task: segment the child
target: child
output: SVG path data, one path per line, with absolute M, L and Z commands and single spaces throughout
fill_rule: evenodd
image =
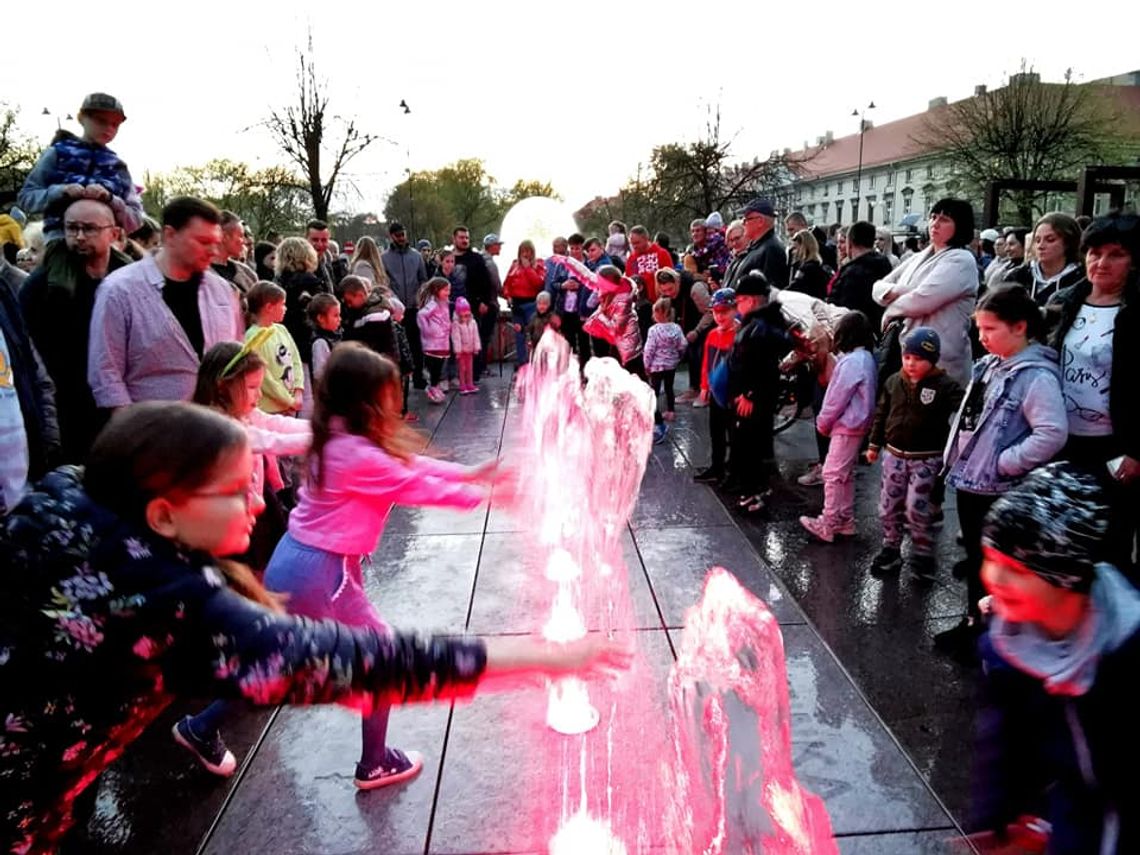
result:
M 349 275 L 343 279 L 340 286 L 343 297 L 342 324 L 345 340 L 359 341 L 375 352 L 396 359 L 398 354 L 390 308 L 390 294 L 359 276 Z
M 266 366 L 256 352 L 256 342 L 252 340 L 241 346 L 233 342 L 222 342 L 212 347 L 203 357 L 193 400 L 240 422 L 246 431 L 252 462 L 249 504 L 263 508 L 250 534 L 248 549 L 237 559 L 248 565 L 260 578 L 277 544 L 286 531 L 286 512 L 276 493 L 284 488 L 275 456 L 307 454 L 312 440 L 311 424 L 306 420 L 265 413 L 258 408 Z M 231 700 L 217 700 L 196 716 L 185 716 L 174 725 L 172 735 L 177 743 L 191 752 L 202 766 L 214 774 L 228 778 L 236 768 L 236 760 L 220 736 L 220 727 L 239 702 Z
M 418 297 L 419 307 L 416 318 L 420 333 L 425 362 L 428 368 L 430 383 L 426 393 L 430 402 L 437 404 L 444 402 L 445 394 L 440 386 L 443 370 L 449 354 L 450 320 L 449 309 L 450 283 L 445 277 L 436 277 L 429 280 L 421 287 Z
M 422 442 L 400 417 L 400 373 L 395 363 L 360 346 L 346 342 L 331 355 L 313 417 L 314 441 L 308 464 L 308 478 L 298 506 L 290 517 L 289 531 L 278 546 L 266 572 L 266 587 L 289 595 L 288 608 L 293 613 L 316 619 L 332 617 L 350 624 L 389 631 L 364 592 L 360 556 L 374 552 L 394 503 L 472 509 L 485 500 L 493 477 L 493 467 L 470 468 L 415 455 Z M 421 771 L 423 757 L 386 747 L 388 707 L 377 706 L 363 724 L 363 753 L 354 778 L 357 788 L 370 789 L 406 780 Z
M 958 515 L 967 556 L 967 615 L 958 626 L 935 636 L 935 648 L 972 662 L 977 636 L 981 629 L 978 603 L 983 594 L 980 573 L 982 560 L 981 533 L 983 520 L 994 501 L 1034 468 L 1049 462 L 1064 446 L 1068 437 L 1067 414 L 1061 388 L 1057 352 L 1039 343 L 1044 324 L 1039 307 L 1022 286 L 1010 283 L 988 291 L 979 302 L 974 315 L 981 343 L 990 354 L 976 363 L 962 403 L 955 418 L 944 453 L 943 471 L 947 473 L 946 484 L 956 489 Z
M 728 393 L 725 405 L 729 410 L 731 441 L 733 453 L 735 484 L 722 485 L 725 490 L 737 489 L 742 495 L 738 502 L 738 510 L 748 514 L 757 514 L 764 510 L 770 493 L 768 486 L 774 463 L 774 421 L 780 374 L 780 362 L 793 345 L 781 306 L 769 300 L 774 291 L 762 271 L 752 271 L 737 280 L 735 291 L 737 311 L 743 315 L 740 327 L 734 338 L 728 360 Z
M 413 422 L 418 421 L 418 416 L 408 411 L 408 403 L 414 369 L 414 360 L 410 342 L 404 327 L 404 321 L 406 309 L 403 303 L 393 295 L 390 299 L 392 307 L 392 317 L 398 354 L 398 359 L 402 380 L 402 405 L 401 414 L 406 421 Z
M 476 393 L 478 389 L 473 380 L 473 367 L 475 355 L 479 352 L 481 347 L 478 328 L 474 320 L 470 305 L 465 297 L 459 297 L 455 305 L 455 316 L 451 325 L 451 341 L 458 365 L 459 393 L 465 395 Z
M 306 388 L 315 388 L 315 384 L 323 375 L 325 366 L 332 350 L 342 340 L 341 323 L 341 307 L 336 298 L 328 294 L 318 294 L 312 298 L 306 309 L 309 322 L 312 328 L 310 365 L 309 369 L 310 383 Z
M 631 652 L 591 635 L 567 645 L 539 645 L 520 639 L 432 638 L 288 617 L 274 611 L 265 590 L 246 571 L 219 558 L 245 551 L 258 505 L 250 503 L 251 460 L 246 432 L 237 422 L 201 406 L 179 402 L 147 402 L 119 410 L 95 442 L 84 470 L 66 466 L 48 475 L 3 520 L 4 537 L 0 537 L 0 624 L 4 633 L 4 655 L 0 660 L 0 720 L 7 721 L 0 767 L 0 851 L 55 851 L 71 826 L 74 801 L 169 705 L 172 695 L 223 695 L 255 704 L 340 703 L 366 712 L 381 704 L 470 695 L 483 680 L 544 672 L 552 676 L 628 664 Z M 244 597 L 224 584 L 223 573 L 249 595 Z
M 122 104 L 115 97 L 102 93 L 92 93 L 85 98 L 77 116 L 84 133 L 81 139 L 66 131 L 59 131 L 52 143 L 41 155 L 19 193 L 19 205 L 30 214 L 44 213 L 44 240 L 49 243 L 63 237 L 63 212 L 75 199 L 88 198 L 104 202 L 112 208 L 117 223 L 128 235 L 138 229 L 144 216 L 141 200 L 126 165 L 108 146 L 114 139 L 122 122 L 126 119 Z
M 884 575 L 898 570 L 902 567 L 901 550 L 904 535 L 909 528 L 912 546 L 908 567 L 920 580 L 932 581 L 936 574 L 934 548 L 941 517 L 941 503 L 934 489 L 951 421 L 963 398 L 962 387 L 937 366 L 940 355 L 940 340 L 936 331 L 928 327 L 918 327 L 907 336 L 903 346 L 902 369 L 887 379 L 882 390 L 871 432 L 867 460 L 873 464 L 882 455 L 882 474 L 879 509 L 884 545 L 871 564 L 872 575 Z
M 709 409 L 709 427 L 712 455 L 710 466 L 696 473 L 693 479 L 700 483 L 717 483 L 726 479 L 726 455 L 731 421 L 726 400 L 718 400 L 712 393 L 713 382 L 722 371 L 727 381 L 727 360 L 737 329 L 735 291 L 731 288 L 720 288 L 711 296 L 710 305 L 715 325 L 705 337 L 701 371 L 701 388 L 700 399 Z
M 855 469 L 862 442 L 871 425 L 875 409 L 878 368 L 872 352 L 874 345 L 874 331 L 866 315 L 858 311 L 852 311 L 841 318 L 835 327 L 833 348 L 838 357 L 816 421 L 817 430 L 830 439 L 822 470 L 824 485 L 824 507 L 819 517 L 801 516 L 799 521 L 808 532 L 823 542 L 832 543 L 836 535 L 854 536 Z
M 542 291 L 535 297 L 535 313 L 527 325 L 526 333 L 529 352 L 533 352 L 548 326 L 558 331 L 560 327 L 560 318 L 553 310 L 553 299 L 550 292 Z
M 654 325 L 649 329 L 643 354 L 646 369 L 656 397 L 664 386 L 666 405 L 663 415 L 665 420 L 673 421 L 675 417 L 675 404 L 674 381 L 677 366 L 687 349 L 688 343 L 679 325 L 674 322 L 674 312 L 671 299 L 661 296 L 653 306 Z
M 1140 661 L 1140 594 L 1116 568 L 1097 559 L 1105 553 L 1110 500 L 1095 477 L 1067 464 L 1053 463 L 1036 470 L 994 502 L 984 521 L 982 579 L 990 595 L 984 602 L 990 623 L 979 645 L 984 663 L 975 752 L 973 826 L 1006 838 L 1009 823 L 1025 813 L 1043 816 L 1051 826 L 1048 852 L 1083 853 L 1132 853 L 1140 851 L 1140 792 L 1134 776 L 1140 749 L 1135 722 L 1133 694 Z
M 293 337 L 282 324 L 286 309 L 286 292 L 274 283 L 262 281 L 251 288 L 247 295 L 249 311 L 253 321 L 246 333 L 246 341 L 256 340 L 260 342 L 257 352 L 266 367 L 262 389 L 263 393 L 259 406 L 264 412 L 276 414 L 291 414 L 300 412 L 303 406 L 304 392 L 304 378 L 301 356 Z M 258 335 L 262 329 L 271 329 L 270 335 Z

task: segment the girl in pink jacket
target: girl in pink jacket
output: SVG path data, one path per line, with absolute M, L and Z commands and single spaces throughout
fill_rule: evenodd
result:
M 474 358 L 481 348 L 478 327 L 474 319 L 469 302 L 465 297 L 458 297 L 455 306 L 455 316 L 451 325 L 451 344 L 456 356 L 459 384 L 459 394 L 465 395 L 479 391 L 473 380 L 473 366 Z
M 307 462 L 307 480 L 289 520 L 288 532 L 276 549 L 265 574 L 266 588 L 288 594 L 285 607 L 292 613 L 316 619 L 332 617 L 350 625 L 388 628 L 364 592 L 360 557 L 374 552 L 394 504 L 473 509 L 484 501 L 496 479 L 494 463 L 472 468 L 415 454 L 423 442 L 401 417 L 402 388 L 399 368 L 391 360 L 352 342 L 332 351 L 313 411 L 313 446 Z M 410 779 L 422 769 L 423 757 L 415 752 L 405 753 L 386 745 L 388 708 L 380 708 L 363 720 L 363 752 L 354 777 L 357 788 L 371 789 Z
M 416 318 L 420 333 L 424 359 L 429 371 L 430 384 L 426 394 L 431 403 L 442 403 L 445 397 L 440 385 L 443 369 L 450 352 L 451 323 L 449 306 L 450 282 L 444 277 L 436 277 L 427 281 L 421 288 L 418 298 L 419 310 Z

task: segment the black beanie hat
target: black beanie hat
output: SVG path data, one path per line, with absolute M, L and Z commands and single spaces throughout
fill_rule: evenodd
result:
M 1062 462 L 1053 463 L 1033 471 L 1019 484 L 996 501 L 986 516 L 982 538 L 983 544 L 1019 562 L 1054 586 L 1083 593 L 1089 590 L 1095 575 L 1094 569 L 1101 556 L 1107 527 L 1108 509 L 1104 492 L 1093 476 Z

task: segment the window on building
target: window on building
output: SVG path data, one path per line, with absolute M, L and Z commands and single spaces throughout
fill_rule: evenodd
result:
M 884 225 L 891 226 L 894 221 L 893 217 L 894 197 L 891 195 L 886 195 L 883 200 L 883 219 Z
M 905 188 L 902 192 L 902 210 L 903 216 L 912 212 L 913 196 L 913 189 L 909 188 Z
M 926 178 L 931 180 L 934 176 L 934 168 L 933 164 L 929 164 L 926 168 Z
M 823 188 L 823 194 L 825 197 L 829 195 L 830 184 L 824 184 L 822 190 Z
M 868 189 L 874 189 L 876 182 L 876 174 L 873 173 L 868 176 L 867 181 L 867 185 Z
M 821 205 L 821 214 L 824 224 L 828 222 L 830 203 L 828 202 L 822 202 Z
M 856 222 L 859 218 L 859 208 L 857 199 L 852 198 L 849 205 L 851 222 Z
M 909 184 L 913 178 L 913 169 L 905 169 L 905 176 L 904 181 Z
M 816 188 L 813 184 L 809 189 L 809 198 L 815 199 L 815 192 Z
M 837 184 L 837 195 L 844 193 L 844 182 L 840 180 Z
M 806 209 L 806 212 L 809 217 L 814 218 L 815 214 L 815 204 L 809 204 Z
M 876 203 L 876 196 L 868 196 L 866 199 L 866 217 L 867 221 L 873 224 L 877 221 L 875 219 Z
M 842 200 L 837 200 L 835 204 L 836 205 L 835 214 L 835 222 L 842 224 L 843 222 L 843 218 L 844 204 Z

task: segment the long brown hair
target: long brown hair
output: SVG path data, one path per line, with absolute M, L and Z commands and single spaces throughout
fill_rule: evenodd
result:
M 309 473 L 318 488 L 323 484 L 323 450 L 332 437 L 331 421 L 335 418 L 342 419 L 348 433 L 365 437 L 394 457 L 406 461 L 425 447 L 424 439 L 405 422 L 400 412 L 401 378 L 399 367 L 389 358 L 376 353 L 357 342 L 346 342 L 333 349 L 317 386 L 314 412 L 311 420 L 313 439 L 308 458 Z
M 94 443 L 84 473 L 84 488 L 92 500 L 132 523 L 145 527 L 146 506 L 154 499 L 169 494 L 188 494 L 210 482 L 219 469 L 233 464 L 231 456 L 248 444 L 245 429 L 235 420 L 200 405 L 180 402 L 146 402 L 133 405 L 116 413 Z M 268 592 L 246 565 L 230 560 L 214 561 L 238 593 L 275 611 L 282 611 L 281 598 Z

